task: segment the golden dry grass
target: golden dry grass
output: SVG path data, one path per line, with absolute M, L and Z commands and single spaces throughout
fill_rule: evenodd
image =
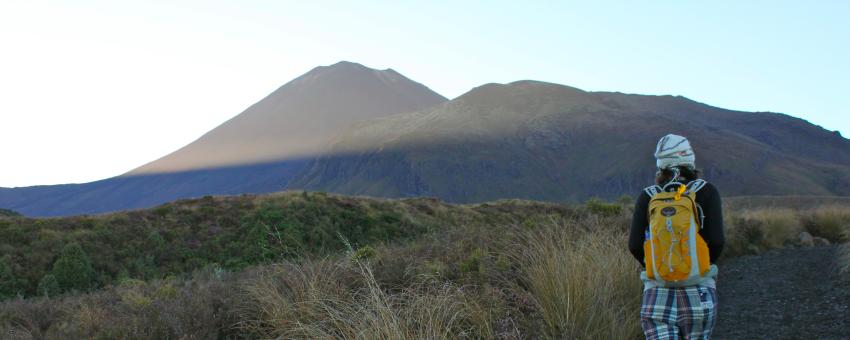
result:
M 333 261 L 327 260 L 299 265 L 291 263 L 283 263 L 270 268 L 268 272 L 245 286 L 246 299 L 245 314 L 259 316 L 254 320 L 245 321 L 241 326 L 250 332 L 270 338 L 351 339 L 418 339 L 491 338 L 489 312 L 470 299 L 461 287 L 448 283 L 423 282 L 391 293 L 379 285 L 368 262 L 356 259 L 351 261 L 342 259 Z M 354 288 L 345 288 L 345 281 L 354 282 Z
M 850 241 L 847 234 L 850 229 L 850 209 L 845 206 L 840 206 L 835 205 L 831 206 L 825 206 L 813 209 L 803 212 L 802 218 L 805 229 L 813 235 L 823 237 L 833 242 L 839 242 Z
M 834 243 L 850 241 L 847 233 L 850 228 L 850 208 L 836 205 L 828 205 L 799 209 L 775 207 L 766 207 L 737 210 L 726 210 L 727 215 L 725 219 L 726 239 L 726 248 L 724 252 L 724 258 L 732 257 L 744 254 L 756 254 L 766 250 L 795 245 L 798 241 L 800 233 L 805 231 L 816 237 L 820 237 Z
M 514 255 L 518 260 L 530 290 L 539 305 L 547 330 L 547 335 L 554 338 L 598 339 L 628 339 L 639 338 L 641 334 L 638 315 L 642 287 L 638 275 L 637 264 L 625 248 L 626 241 L 622 234 L 602 225 L 585 225 L 587 231 L 581 231 L 569 225 L 557 224 L 545 227 L 521 237 L 525 242 Z M 582 223 L 593 223 L 588 220 Z
M 760 221 L 761 227 L 764 231 L 764 241 L 768 247 L 773 248 L 781 247 L 791 240 L 803 230 L 800 217 L 794 210 L 786 208 L 771 208 L 769 209 L 758 209 L 745 211 L 741 213 L 744 219 Z
M 417 282 L 394 290 L 383 286 L 374 277 L 371 263 L 355 258 L 346 258 L 303 263 L 283 263 L 269 267 L 254 280 L 245 284 L 245 303 L 243 315 L 255 315 L 255 319 L 241 323 L 244 330 L 270 338 L 412 339 L 521 337 L 517 328 L 498 329 L 499 308 L 487 305 L 480 287 L 464 286 L 425 275 Z M 509 278 L 497 278 L 491 284 L 525 291 L 514 294 L 531 296 L 533 307 L 542 318 L 543 334 L 549 337 L 595 339 L 609 338 L 626 339 L 638 338 L 641 334 L 638 315 L 641 289 L 637 264 L 625 248 L 625 233 L 594 218 L 566 222 L 562 221 L 533 226 L 509 226 L 498 235 L 505 238 L 491 249 L 496 257 L 503 250 L 519 273 L 521 284 Z

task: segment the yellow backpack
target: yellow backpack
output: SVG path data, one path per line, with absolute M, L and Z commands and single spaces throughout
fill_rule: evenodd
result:
M 703 214 L 696 202 L 696 192 L 706 184 L 704 180 L 696 180 L 686 185 L 679 183 L 670 183 L 663 188 L 655 186 L 644 189 L 651 198 L 648 209 L 649 224 L 644 245 L 646 272 L 648 278 L 669 287 L 684 286 L 691 285 L 708 272 L 710 264 L 707 244 L 699 233 L 702 225 Z M 667 192 L 667 187 L 678 187 L 675 191 Z

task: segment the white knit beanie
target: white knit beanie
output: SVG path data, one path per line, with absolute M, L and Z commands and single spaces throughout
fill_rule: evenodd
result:
M 664 169 L 679 165 L 693 167 L 695 166 L 695 156 L 687 138 L 673 134 L 668 134 L 660 139 L 657 145 L 655 153 L 656 162 L 658 169 Z

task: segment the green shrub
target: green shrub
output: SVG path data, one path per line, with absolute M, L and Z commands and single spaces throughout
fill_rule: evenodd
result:
M 480 273 L 484 272 L 484 266 L 482 261 L 485 255 L 483 250 L 479 248 L 475 248 L 467 258 L 460 264 L 460 268 L 461 272 L 466 273 Z
M 22 291 L 23 286 L 26 282 L 15 275 L 11 266 L 11 262 L 7 256 L 0 258 L 0 300 L 3 300 L 12 297 L 18 296 Z
M 372 247 L 367 245 L 359 248 L 351 254 L 351 259 L 356 261 L 359 260 L 368 260 L 373 258 L 377 255 L 377 251 Z
M 62 292 L 71 291 L 87 291 L 94 288 L 96 274 L 90 262 L 89 258 L 79 244 L 75 243 L 71 243 L 64 247 L 60 256 L 53 266 L 52 273 L 56 280 Z
M 585 206 L 591 213 L 603 216 L 612 216 L 617 215 L 621 213 L 623 208 L 620 204 L 613 204 L 607 203 L 598 198 L 592 198 L 585 202 Z
M 39 296 L 49 297 L 55 297 L 61 294 L 61 289 L 59 284 L 56 278 L 53 274 L 47 274 L 40 280 L 37 289 Z

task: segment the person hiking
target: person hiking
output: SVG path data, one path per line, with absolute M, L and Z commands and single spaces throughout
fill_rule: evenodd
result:
M 714 186 L 700 178 L 700 173 L 695 167 L 695 155 L 688 140 L 684 137 L 672 134 L 660 138 L 656 148 L 655 155 L 657 168 L 655 184 L 643 190 L 636 201 L 628 245 L 630 251 L 645 270 L 640 273 L 644 286 L 641 311 L 641 325 L 647 339 L 709 339 L 714 327 L 717 313 L 716 277 L 718 268 L 715 264 L 723 249 L 724 241 L 723 223 L 720 194 Z

